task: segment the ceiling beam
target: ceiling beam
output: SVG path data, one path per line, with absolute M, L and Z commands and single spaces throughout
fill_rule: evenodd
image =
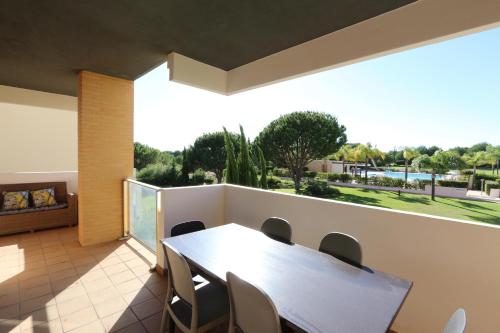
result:
M 500 26 L 500 0 L 420 0 L 406 6 L 282 51 L 228 71 L 227 72 L 179 55 L 168 56 L 174 62 L 169 64 L 171 80 L 216 92 L 228 95 L 286 80 L 347 65 L 361 61 L 453 38 L 478 31 Z

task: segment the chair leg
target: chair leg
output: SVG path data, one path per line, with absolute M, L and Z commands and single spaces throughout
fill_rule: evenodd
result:
M 172 333 L 176 332 L 175 331 L 175 326 L 173 320 L 170 315 L 167 308 L 167 305 L 165 304 L 162 315 L 162 317 L 160 329 L 160 333 L 164 333 L 167 329 L 167 332 Z

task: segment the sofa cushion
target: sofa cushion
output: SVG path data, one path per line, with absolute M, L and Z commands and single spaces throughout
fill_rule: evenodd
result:
M 29 208 L 17 210 L 4 210 L 0 211 L 0 216 L 9 215 L 13 215 L 17 214 L 28 213 L 46 211 L 66 208 L 69 206 L 65 203 L 61 204 L 59 204 L 51 206 L 47 206 L 36 208 Z
M 34 207 L 37 208 L 49 206 L 53 206 L 57 205 L 57 203 L 55 199 L 55 191 L 53 187 L 51 188 L 43 189 L 32 191 L 31 192 Z
M 30 191 L 18 191 L 16 192 L 3 192 L 3 205 L 2 209 L 5 211 L 13 210 L 17 210 L 24 209 L 28 208 L 29 192 Z

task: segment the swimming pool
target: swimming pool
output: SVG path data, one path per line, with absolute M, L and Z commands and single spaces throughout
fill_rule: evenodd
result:
M 389 171 L 379 172 L 369 171 L 368 174 L 369 177 L 387 177 L 394 178 L 405 179 L 405 173 L 403 172 L 397 172 Z M 409 171 L 408 176 L 408 181 L 419 180 L 431 180 L 432 176 L 430 173 L 410 173 Z M 439 180 L 444 179 L 444 175 L 436 175 L 436 180 Z

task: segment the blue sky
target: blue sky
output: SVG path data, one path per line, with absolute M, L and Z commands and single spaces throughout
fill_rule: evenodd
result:
M 271 121 L 283 114 L 299 110 L 316 110 L 332 114 L 346 127 L 349 142 L 369 142 L 384 150 L 405 146 L 436 145 L 445 148 L 457 146 L 469 146 L 475 143 L 485 141 L 500 145 L 500 28 L 451 40 L 272 85 L 231 96 L 224 96 L 168 81 L 168 70 L 164 64 L 137 80 L 135 84 L 135 140 L 163 150 L 179 150 L 190 145 L 202 133 L 218 131 L 224 126 L 235 132 L 241 123 L 248 137 L 253 138 Z

